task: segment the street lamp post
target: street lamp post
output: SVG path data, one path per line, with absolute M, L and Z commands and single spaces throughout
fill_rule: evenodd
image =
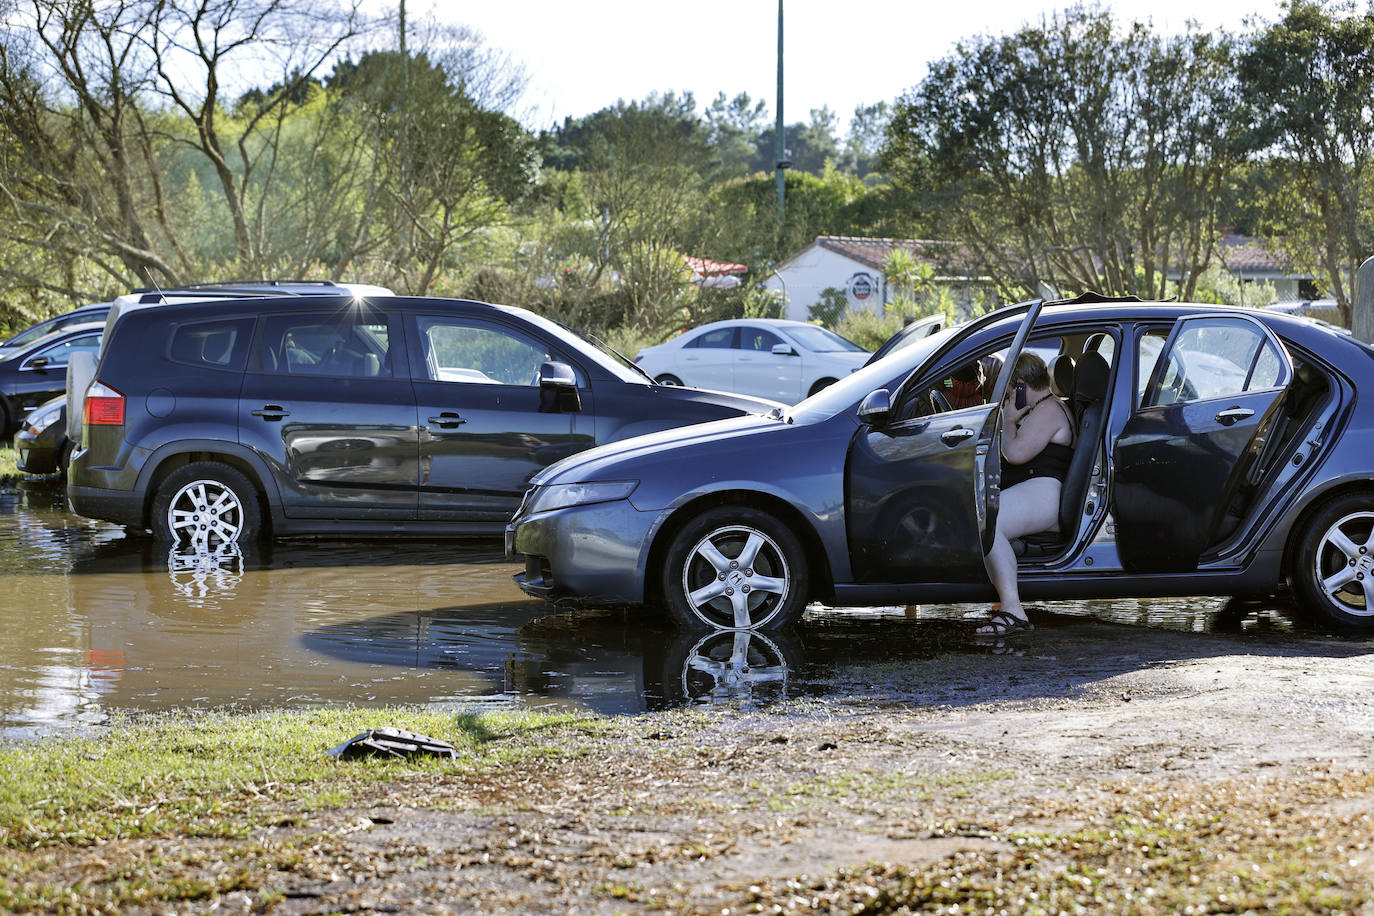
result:
M 785 161 L 783 99 L 784 80 L 783 75 L 783 0 L 778 0 L 777 59 L 777 90 L 775 140 L 775 182 L 778 200 L 778 217 L 780 227 L 783 220 L 785 191 L 784 170 L 791 164 Z

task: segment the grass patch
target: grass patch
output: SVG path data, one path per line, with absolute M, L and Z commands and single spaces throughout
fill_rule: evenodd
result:
M 17 467 L 18 455 L 10 440 L 0 440 L 0 478 L 17 476 L 21 473 Z
M 255 715 L 203 714 L 122 722 L 97 737 L 68 739 L 43 745 L 11 744 L 0 748 L 0 834 L 6 847 L 28 850 L 149 836 L 246 837 L 254 828 L 274 821 L 291 806 L 312 810 L 344 806 L 359 789 L 415 772 L 450 773 L 503 766 L 529 755 L 547 756 L 548 748 L 522 740 L 546 731 L 589 726 L 585 716 L 503 712 L 456 716 L 425 710 L 331 708 L 314 711 L 278 712 Z M 460 754 L 456 760 L 431 759 L 409 762 L 378 760 L 339 762 L 324 752 L 366 728 L 393 725 L 451 742 Z M 566 751 L 574 752 L 577 740 L 569 735 L 556 743 Z

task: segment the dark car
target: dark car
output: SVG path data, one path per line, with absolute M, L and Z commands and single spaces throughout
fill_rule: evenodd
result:
M 14 446 L 18 455 L 17 466 L 21 472 L 33 475 L 65 474 L 70 455 L 71 443 L 66 434 L 66 395 L 60 395 L 34 408 L 29 412 L 14 439 Z
M 0 346 L 0 360 L 28 346 L 45 333 L 67 328 L 76 323 L 104 323 L 114 308 L 140 307 L 174 301 L 230 300 L 259 298 L 265 295 L 350 295 L 391 294 L 386 288 L 368 285 L 309 280 L 265 280 L 261 281 L 204 283 L 161 289 L 141 289 L 111 302 L 86 306 L 48 320 L 21 333 Z M 67 401 L 72 386 L 67 385 L 65 393 L 43 405 L 47 410 L 24 418 L 15 437 L 15 446 L 19 454 L 18 469 L 29 474 L 64 473 L 76 439 L 67 420 Z M 64 379 L 74 374 L 83 393 L 98 351 L 84 349 L 75 354 L 75 368 L 70 366 L 63 370 Z
M 16 334 L 0 344 L 0 360 L 22 348 L 26 348 L 41 338 L 74 325 L 101 322 L 105 320 L 111 307 L 111 303 L 99 303 L 78 308 L 38 323 Z
M 68 365 L 74 352 L 94 353 L 98 350 L 104 323 L 86 323 L 70 326 L 41 337 L 24 346 L 11 348 L 0 356 L 0 438 L 8 438 L 19 428 L 23 420 L 32 408 L 64 392 Z
M 771 401 L 662 386 L 566 328 L 524 310 L 453 299 L 317 296 L 236 301 L 231 312 L 218 302 L 165 304 L 113 314 L 102 358 L 84 398 L 81 440 L 71 462 L 68 493 L 76 511 L 210 549 L 258 535 L 385 534 L 499 535 L 537 470 L 593 445 L 670 427 L 777 409 Z
M 1062 492 L 1059 530 L 1020 543 L 1021 595 L 1039 599 L 1167 595 L 1273 595 L 1288 583 L 1300 606 L 1330 623 L 1374 630 L 1374 403 L 1356 392 L 1374 386 L 1374 348 L 1310 322 L 1264 311 L 1131 301 L 1110 303 L 1084 298 L 1047 308 L 1039 301 L 1005 309 L 899 349 L 776 418 L 748 417 L 630 441 L 583 454 L 540 473 L 507 534 L 508 548 L 526 560 L 517 581 L 526 592 L 554 599 L 638 604 L 662 598 L 677 622 L 723 628 L 775 627 L 797 619 L 810 600 L 842 606 L 996 600 L 982 561 L 996 521 L 1000 478 L 999 411 L 1015 358 L 1025 348 L 1047 357 L 1070 385 L 1078 441 Z M 949 410 L 943 384 L 954 372 L 992 355 L 1001 362 L 986 403 Z

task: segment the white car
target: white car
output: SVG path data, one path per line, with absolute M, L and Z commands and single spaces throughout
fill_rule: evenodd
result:
M 735 319 L 707 324 L 687 331 L 665 343 L 641 350 L 634 363 L 661 384 L 682 385 L 747 394 L 792 404 L 861 368 L 870 356 L 869 351 L 823 327 L 803 322 L 778 319 Z

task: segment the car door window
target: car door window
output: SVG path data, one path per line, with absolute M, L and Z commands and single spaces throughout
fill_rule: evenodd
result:
M 739 337 L 738 348 L 753 352 L 771 353 L 774 346 L 785 343 L 781 338 L 771 332 L 761 328 L 749 327 L 741 327 Z
M 281 315 L 267 318 L 259 342 L 259 361 L 264 371 L 292 375 L 319 375 L 349 378 L 392 377 L 389 327 L 384 321 L 361 316 L 340 318 L 332 315 Z
M 1232 396 L 1246 392 L 1276 387 L 1285 370 L 1282 358 L 1260 327 L 1251 323 L 1225 319 L 1205 320 L 1193 319 L 1183 328 L 1169 349 L 1164 365 L 1158 365 L 1158 355 L 1151 385 L 1140 403 L 1144 407 Z M 1142 338 L 1142 348 L 1147 340 L 1157 339 L 1152 333 Z
M 436 381 L 471 384 L 538 386 L 540 365 L 557 358 L 547 346 L 508 327 L 484 322 L 419 315 L 418 326 L 421 346 L 425 357 L 425 378 Z
M 101 334 L 97 333 L 71 339 L 45 348 L 33 355 L 32 359 L 44 358 L 48 368 L 66 366 L 70 359 L 71 353 L 79 351 L 88 352 L 94 355 L 98 352 Z
M 714 329 L 702 334 L 685 344 L 686 348 L 732 348 L 735 339 L 736 327 Z

